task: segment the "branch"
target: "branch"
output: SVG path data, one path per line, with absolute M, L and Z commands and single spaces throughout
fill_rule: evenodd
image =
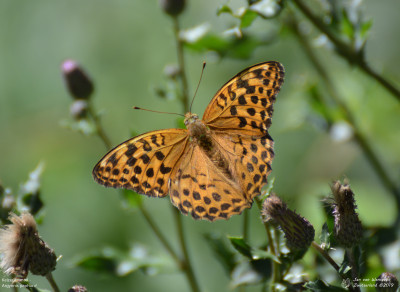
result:
M 378 82 L 394 96 L 400 102 L 400 90 L 396 87 L 384 77 L 371 68 L 366 62 L 364 57 L 363 50 L 358 51 L 348 44 L 339 38 L 327 27 L 321 19 L 312 13 L 310 9 L 306 6 L 302 0 L 293 0 L 299 9 L 315 27 L 328 37 L 328 38 L 335 46 L 338 53 L 343 57 L 350 63 L 357 65 L 361 69 L 368 75 L 374 79 Z

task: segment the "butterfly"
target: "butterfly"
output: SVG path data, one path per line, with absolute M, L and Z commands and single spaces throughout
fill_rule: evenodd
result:
M 284 68 L 279 62 L 269 61 L 246 68 L 231 79 L 217 92 L 207 107 L 201 120 L 196 113 L 187 112 L 184 121 L 187 129 L 168 129 L 152 131 L 127 140 L 110 151 L 97 163 L 93 170 L 93 175 L 96 182 L 107 187 L 130 189 L 138 193 L 153 197 L 164 197 L 169 194 L 172 203 L 185 215 L 190 214 L 195 219 L 203 219 L 211 221 L 230 218 L 233 214 L 239 214 L 245 209 L 251 207 L 254 198 L 261 193 L 261 189 L 267 182 L 267 177 L 271 171 L 271 163 L 274 156 L 273 141 L 268 132 L 270 126 L 274 103 L 284 79 Z

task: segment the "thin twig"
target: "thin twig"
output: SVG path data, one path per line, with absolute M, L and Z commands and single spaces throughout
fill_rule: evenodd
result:
M 107 135 L 106 135 L 102 126 L 101 125 L 100 118 L 99 120 L 98 114 L 95 113 L 92 107 L 93 106 L 89 106 L 88 111 L 89 115 L 91 116 L 96 128 L 96 132 L 107 148 L 107 149 L 111 149 L 112 145 L 110 140 Z
M 379 74 L 368 65 L 365 60 L 364 55 L 362 50 L 356 50 L 352 45 L 348 44 L 338 37 L 326 26 L 322 20 L 318 17 L 306 6 L 302 0 L 293 0 L 299 9 L 315 27 L 328 37 L 329 40 L 334 44 L 337 51 L 340 55 L 347 59 L 349 63 L 357 65 L 360 68 L 368 75 L 374 79 L 382 85 L 386 89 L 397 99 L 400 101 L 400 90 L 397 88 L 383 76 Z
M 157 226 L 147 211 L 144 207 L 142 203 L 141 205 L 140 203 L 139 208 L 143 216 L 155 234 L 156 236 L 164 246 L 166 249 L 170 254 L 180 268 L 182 265 L 182 261 L 180 258 L 172 248 L 171 246 L 164 235 L 163 235 L 161 231 Z
M 183 43 L 179 36 L 180 30 L 179 22 L 178 17 L 173 17 L 174 30 L 174 34 L 176 43 L 177 55 L 179 69 L 182 88 L 181 93 L 182 94 L 181 99 L 185 113 L 189 111 L 188 85 L 187 80 L 185 69 L 185 64 L 183 48 Z
M 60 292 L 60 291 L 53 277 L 51 272 L 47 274 L 46 273 L 46 278 L 50 284 L 53 289 L 54 292 Z
M 358 271 L 354 256 L 353 249 L 351 248 L 346 248 L 346 255 L 351 268 L 351 273 L 352 277 L 351 281 L 352 281 L 354 285 L 353 285 L 356 292 L 361 292 L 359 284 L 358 275 Z
M 200 290 L 198 283 L 193 270 L 189 254 L 187 249 L 186 238 L 185 239 L 183 224 L 181 215 L 178 209 L 174 207 L 172 207 L 177 228 L 180 245 L 183 253 L 184 260 L 184 264 L 182 268 L 188 279 L 190 285 L 193 292 L 199 292 Z M 180 30 L 179 22 L 177 16 L 173 16 L 173 26 L 177 52 L 178 64 L 180 74 L 181 84 L 181 101 L 185 112 L 188 112 L 189 110 L 188 87 L 186 74 L 185 69 L 184 55 L 183 48 L 183 43 L 179 36 Z
M 302 45 L 306 54 L 315 68 L 321 78 L 325 83 L 327 91 L 336 104 L 342 111 L 348 123 L 352 126 L 355 140 L 364 153 L 364 154 L 379 178 L 388 191 L 392 193 L 396 202 L 398 210 L 400 207 L 400 192 L 395 183 L 391 179 L 377 155 L 373 150 L 370 144 L 361 132 L 351 111 L 342 100 L 337 91 L 328 73 L 316 56 L 306 36 L 302 35 L 298 27 L 298 23 L 293 16 L 291 20 L 294 22 L 290 25 L 298 39 Z M 400 220 L 399 216 L 398 220 Z
M 264 228 L 265 228 L 268 240 L 269 250 L 274 256 L 279 257 L 279 247 L 275 245 L 274 238 L 271 233 L 271 225 L 267 222 L 263 222 Z M 271 287 L 272 291 L 273 291 L 277 290 L 275 288 L 274 283 L 280 283 L 281 281 L 280 264 L 273 260 L 272 262 L 273 266 L 272 273 L 273 273 L 272 277 L 273 281 L 271 285 Z M 260 198 L 256 196 L 255 200 L 260 211 L 261 213 L 262 209 L 262 202 Z
M 194 273 L 187 248 L 186 241 L 184 233 L 182 218 L 182 215 L 178 209 L 174 207 L 173 210 L 175 220 L 177 227 L 180 246 L 182 250 L 184 261 L 182 261 L 183 267 L 182 265 L 182 269 L 186 275 L 188 279 L 190 285 L 193 292 L 199 292 L 200 290 L 199 286 Z

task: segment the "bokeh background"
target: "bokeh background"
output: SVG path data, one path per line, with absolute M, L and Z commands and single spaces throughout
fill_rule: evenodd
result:
M 176 127 L 176 116 L 132 110 L 132 106 L 182 113 L 182 105 L 176 100 L 157 96 L 155 89 L 167 85 L 163 71 L 166 65 L 176 63 L 176 52 L 171 19 L 161 10 L 157 1 L 112 1 L 90 0 L 50 1 L 46 0 L 28 1 L 2 0 L 0 4 L 0 179 L 2 184 L 17 193 L 20 185 L 41 160 L 46 165 L 42 178 L 42 198 L 45 203 L 45 217 L 39 229 L 42 238 L 63 257 L 53 275 L 63 291 L 77 283 L 87 286 L 92 291 L 188 291 L 186 279 L 174 266 L 168 255 L 137 210 L 122 208 L 119 194 L 115 190 L 103 188 L 94 182 L 91 175 L 92 168 L 107 150 L 98 137 L 82 135 L 62 126 L 64 121 L 69 119 L 69 108 L 72 102 L 64 86 L 60 68 L 64 59 L 75 59 L 89 72 L 95 83 L 94 107 L 102 113 L 101 122 L 115 145 L 131 137 L 131 132 L 139 133 L 156 129 Z M 358 146 L 351 139 L 341 138 L 324 130 L 323 123 L 310 105 L 309 86 L 318 83 L 320 78 L 309 62 L 294 36 L 278 30 L 278 20 L 264 21 L 258 20 L 253 24 L 256 30 L 272 35 L 270 45 L 258 47 L 248 59 L 217 58 L 213 53 L 198 53 L 186 49 L 186 67 L 191 97 L 198 82 L 203 60 L 207 65 L 192 111 L 201 115 L 215 92 L 230 78 L 244 68 L 262 61 L 277 60 L 286 67 L 286 79 L 276 103 L 272 126 L 270 132 L 275 141 L 276 156 L 273 163 L 274 191 L 288 202 L 290 207 L 309 219 L 318 231 L 324 219 L 320 198 L 329 194 L 331 180 L 347 177 L 356 196 L 360 218 L 365 225 L 388 226 L 395 220 L 397 211 L 393 197 L 382 185 Z M 400 178 L 400 106 L 397 100 L 373 80 L 323 46 L 316 49 L 327 68 L 343 100 L 353 112 L 360 128 L 370 142 L 393 180 Z M 400 69 L 399 0 L 376 1 L 365 0 L 362 6 L 364 17 L 373 21 L 366 46 L 366 57 L 369 63 L 399 87 Z M 105 246 L 126 248 L 132 243 L 140 243 L 171 266 L 155 276 L 147 276 L 139 271 L 123 278 L 95 273 L 72 267 L 74 256 Z M 194 267 L 204 291 L 229 291 L 229 279 L 204 239 L 203 233 L 214 232 L 231 235 L 241 235 L 242 216 L 236 216 L 228 221 L 211 223 L 194 221 L 190 216 L 183 219 Z M 180 18 L 183 29 L 209 22 L 211 31 L 220 34 L 238 23 L 228 14 L 217 15 L 216 11 L 226 0 L 188 1 L 185 12 Z M 178 245 L 169 199 L 145 198 L 145 206 L 177 249 Z M 265 234 L 259 220 L 259 210 L 254 205 L 250 212 L 251 227 L 249 236 L 252 243 L 261 245 L 265 240 Z M 29 276 L 30 281 L 44 288 L 48 285 L 41 277 Z M 231 7 L 240 7 L 246 1 L 231 1 Z

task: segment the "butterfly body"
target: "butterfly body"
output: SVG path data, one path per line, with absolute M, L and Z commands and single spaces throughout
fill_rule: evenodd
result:
M 139 193 L 155 197 L 163 197 L 169 194 L 172 203 L 184 214 L 191 214 L 193 218 L 213 221 L 219 219 L 227 219 L 235 214 L 239 214 L 246 208 L 250 208 L 254 197 L 261 193 L 261 188 L 267 183 L 267 177 L 271 170 L 271 162 L 274 155 L 272 139 L 268 133 L 273 109 L 273 103 L 283 81 L 284 69 L 280 63 L 272 61 L 258 64 L 248 68 L 239 73 L 224 85 L 213 98 L 201 119 L 195 113 L 186 113 L 184 122 L 187 129 L 170 129 L 154 131 L 137 136 L 119 145 L 104 156 L 94 168 L 93 175 L 96 181 L 104 186 L 131 189 Z

